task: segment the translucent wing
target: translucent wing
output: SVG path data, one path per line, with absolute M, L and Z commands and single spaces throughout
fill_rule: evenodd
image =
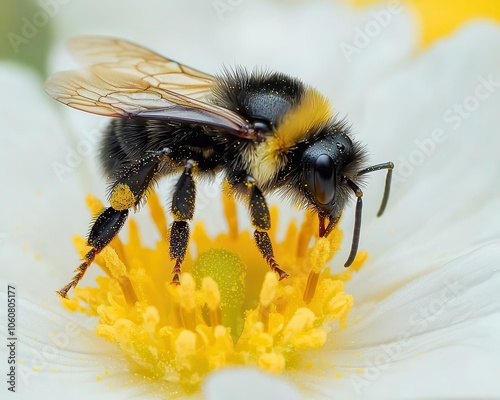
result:
M 150 51 L 124 41 L 114 39 L 92 38 L 76 38 L 71 44 L 80 60 L 90 65 L 81 70 L 60 72 L 49 78 L 45 85 L 46 92 L 57 100 L 71 107 L 91 113 L 113 117 L 128 118 L 146 118 L 163 119 L 182 123 L 203 125 L 220 129 L 244 138 L 256 138 L 256 133 L 249 123 L 237 114 L 224 108 L 207 103 L 191 96 L 192 92 L 202 97 L 210 93 L 213 83 L 212 77 L 164 58 Z
M 91 37 L 76 37 L 69 41 L 69 46 L 76 60 L 84 66 L 97 65 L 113 71 L 131 75 L 147 82 L 153 87 L 175 92 L 192 98 L 201 99 L 210 94 L 215 80 L 212 76 L 180 64 L 172 60 L 163 57 L 154 52 L 129 42 L 118 39 L 105 37 Z

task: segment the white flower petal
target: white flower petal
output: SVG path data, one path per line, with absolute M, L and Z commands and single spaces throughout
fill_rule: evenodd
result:
M 499 189 L 493 184 L 500 173 L 500 161 L 497 150 L 500 146 L 500 136 L 495 128 L 500 125 L 500 90 L 496 87 L 488 98 L 480 102 L 478 108 L 455 129 L 443 119 L 443 113 L 473 95 L 484 78 L 500 82 L 498 57 L 480 57 L 481 47 L 477 43 L 500 46 L 500 29 L 496 26 L 478 23 L 469 25 L 456 35 L 435 45 L 416 62 L 385 81 L 367 95 L 366 109 L 376 109 L 380 99 L 384 98 L 384 107 L 363 117 L 361 131 L 373 130 L 373 138 L 367 141 L 373 154 L 385 154 L 378 161 L 393 160 L 396 165 L 394 182 L 388 207 L 381 218 L 375 217 L 383 188 L 383 173 L 370 179 L 370 185 L 365 191 L 364 218 L 360 248 L 368 251 L 370 257 L 366 267 L 350 287 L 358 303 L 380 298 L 417 276 L 433 270 L 455 255 L 461 254 L 500 236 L 500 219 L 497 211 L 500 205 Z M 346 210 L 343 226 L 348 239 L 343 250 L 333 261 L 338 268 L 345 258 L 352 229 L 353 208 Z M 432 142 L 432 131 L 441 128 L 447 137 L 442 143 Z M 415 153 L 422 154 L 423 165 L 412 164 Z M 422 143 L 427 143 L 430 155 L 425 155 L 421 149 Z M 388 131 L 394 136 L 387 139 Z M 381 150 L 388 145 L 391 150 Z
M 302 398 L 298 391 L 288 382 L 284 378 L 273 377 L 255 368 L 234 368 L 230 369 L 225 369 L 214 373 L 206 380 L 203 391 L 206 400 L 253 400 L 257 399 L 262 400 L 297 400 Z
M 54 169 L 57 164 L 65 165 L 66 146 L 71 147 L 63 131 L 64 123 L 49 105 L 49 100 L 43 89 L 43 82 L 29 70 L 12 63 L 0 63 L 0 82 L 3 89 L 0 93 L 0 130 L 4 133 L 0 150 L 0 164 L 4 194 L 0 200 L 0 207 L 3 211 L 0 216 L 0 232 L 3 236 L 0 251 L 5 263 L 6 272 L 11 282 L 23 287 L 23 297 L 48 291 L 42 282 L 56 282 L 63 266 L 71 273 L 71 265 L 63 265 L 62 262 L 79 261 L 71 246 L 71 232 L 76 232 L 88 223 L 84 203 L 84 193 L 85 172 L 81 165 L 71 169 L 70 177 L 60 180 Z
M 301 374 L 300 381 L 305 383 L 310 391 L 348 399 L 362 394 L 383 398 L 469 397 L 496 396 L 500 391 L 500 383 L 491 377 L 499 374 L 500 336 L 500 270 L 497 263 L 500 258 L 500 241 L 483 247 L 450 262 L 438 270 L 418 279 L 390 295 L 365 313 L 355 316 L 345 330 L 333 333 L 327 345 L 315 354 L 309 353 L 302 363 L 313 362 L 314 368 Z M 318 373 L 324 360 L 337 367 L 332 371 L 326 366 L 322 374 Z M 332 379 L 335 373 L 342 373 L 343 379 Z
M 131 396 L 141 390 L 140 386 L 126 388 L 125 383 L 130 382 L 130 374 L 123 356 L 114 346 L 97 337 L 93 331 L 96 322 L 96 318 L 84 318 L 69 314 L 62 309 L 58 312 L 51 312 L 41 305 L 25 299 L 22 286 L 17 286 L 16 291 L 16 312 L 17 390 L 25 398 L 53 399 L 56 393 L 77 399 L 89 398 L 90 396 L 101 397 L 104 393 L 109 399 Z M 0 302 L 7 305 L 7 282 L 0 280 Z M 7 347 L 1 346 L 2 360 Z M 2 336 L 6 333 L 2 330 Z
M 0 129 L 4 134 L 0 148 L 0 168 L 5 172 L 2 176 L 2 185 L 6 189 L 0 201 L 0 254 L 2 258 L 2 272 L 0 278 L 0 302 L 5 305 L 8 285 L 15 286 L 17 298 L 18 377 L 18 391 L 28 398 L 53 398 L 55 393 L 71 393 L 72 398 L 96 397 L 112 384 L 119 389 L 130 377 L 122 356 L 114 346 L 97 337 L 93 331 L 96 320 L 66 313 L 55 293 L 72 275 L 71 259 L 77 265 L 78 257 L 71 243 L 72 234 L 87 226 L 89 217 L 84 203 L 86 180 L 85 159 L 73 167 L 61 180 L 54 171 L 54 163 L 65 164 L 69 146 L 75 148 L 64 130 L 64 119 L 57 115 L 43 89 L 43 82 L 30 70 L 13 63 L 0 63 L 0 70 Z M 7 348 L 2 344 L 1 351 L 3 360 Z M 92 280 L 97 269 L 85 278 Z M 101 376 L 104 380 L 96 381 L 97 376 Z M 2 339 L 7 333 L 2 329 Z M 117 399 L 123 395 L 115 394 Z
M 497 136 L 492 127 L 498 126 L 498 92 L 494 94 L 441 145 L 405 181 L 395 188 L 387 215 L 376 223 L 373 217 L 378 200 L 376 190 L 367 190 L 363 242 L 373 260 L 352 284 L 360 308 L 353 311 L 362 319 L 335 337 L 330 347 L 310 355 L 312 363 L 327 357 L 341 371 L 349 379 L 332 379 L 332 375 L 304 374 L 293 378 L 325 398 L 359 396 L 351 379 L 364 374 L 352 370 L 383 354 L 384 346 L 397 341 L 397 333 L 414 327 L 408 317 L 438 299 L 446 279 L 460 275 L 464 288 L 422 332 L 384 369 L 359 390 L 388 398 L 397 392 L 402 396 L 449 395 L 451 386 L 457 395 L 498 394 L 488 376 L 477 373 L 480 367 L 498 374 L 494 361 L 498 359 L 498 275 L 493 263 L 499 259 L 497 244 L 481 248 L 408 285 L 380 302 L 381 298 L 424 272 L 432 271 L 456 255 L 499 237 L 494 184 L 498 175 Z M 498 27 L 471 27 L 436 46 L 416 63 L 405 64 L 416 37 L 408 26 L 408 15 L 402 14 L 351 64 L 345 62 L 337 46 L 341 40 L 351 40 L 353 23 L 345 9 L 324 1 L 309 7 L 269 6 L 264 2 L 242 3 L 222 22 L 209 14 L 209 2 L 197 11 L 208 24 L 196 25 L 190 6 L 166 1 L 148 21 L 148 26 L 135 30 L 140 37 L 130 37 L 130 22 L 115 18 L 116 4 L 98 5 L 70 3 L 55 17 L 56 25 L 66 21 L 67 32 L 82 33 L 93 21 L 97 33 L 107 26 L 106 33 L 126 37 L 161 51 L 164 45 L 164 35 L 157 36 L 157 45 L 146 41 L 161 24 L 170 37 L 182 31 L 183 41 L 175 40 L 174 57 L 212 73 L 221 59 L 231 64 L 244 46 L 244 65 L 263 64 L 295 74 L 320 88 L 326 79 L 336 83 L 325 83 L 326 93 L 335 94 L 341 115 L 346 113 L 378 162 L 407 156 L 418 148 L 413 139 L 425 140 L 435 128 L 445 124 L 442 113 L 474 92 L 478 77 L 498 70 L 498 58 L 486 55 L 483 43 L 492 48 L 499 44 Z M 3 171 L 16 166 L 20 174 L 8 176 L 6 187 L 15 188 L 16 207 L 24 213 L 1 216 L 1 253 L 12 267 L 7 278 L 19 288 L 22 321 L 30 321 L 22 331 L 28 349 L 38 351 L 45 346 L 53 346 L 49 333 L 64 332 L 68 319 L 41 309 L 60 307 L 53 293 L 53 282 L 62 279 L 61 270 L 72 272 L 65 263 L 75 258 L 69 237 L 88 223 L 83 201 L 86 191 L 103 194 L 104 181 L 91 181 L 83 168 L 60 184 L 49 166 L 67 155 L 66 145 L 77 146 L 85 137 L 83 130 L 72 139 L 63 131 L 40 89 L 35 95 L 32 87 L 41 87 L 41 82 L 18 73 L 19 66 L 1 69 L 2 86 L 9 89 L 0 93 L 4 116 L 0 121 L 3 132 L 16 132 L 0 153 Z M 120 361 L 112 347 L 99 340 L 87 329 L 55 358 L 69 374 L 50 373 L 47 369 L 28 383 L 30 397 L 53 398 L 53 392 L 68 393 L 68 386 L 83 397 L 102 397 L 104 381 L 96 382 L 95 367 L 103 367 L 101 353 L 111 362 Z M 221 371 L 210 378 L 206 388 L 207 397 L 227 386 L 226 395 L 246 393 L 265 388 L 277 398 L 298 398 L 295 390 L 282 381 L 246 369 Z M 127 373 L 117 365 L 118 378 L 106 395 L 122 398 L 144 393 L 139 387 L 121 389 Z M 77 128 L 84 119 L 90 128 L 97 119 L 69 109 L 60 115 L 80 115 L 66 125 Z M 273 21 L 262 31 L 246 21 L 262 21 L 263 16 Z M 314 21 L 307 36 L 297 27 L 297 21 Z M 397 37 L 397 48 L 387 49 L 382 35 Z M 405 67 L 384 79 L 387 67 L 398 62 Z M 361 26 L 371 18 L 366 11 L 353 24 Z M 175 10 L 182 17 L 166 22 L 164 17 Z M 1 209 L 10 210 L 13 199 L 4 197 Z M 200 34 L 214 46 L 198 46 Z M 287 47 L 291 60 L 275 49 Z M 33 187 L 51 188 L 40 196 Z M 5 281 L 1 281 L 0 298 L 4 300 Z M 86 346 L 97 354 L 83 356 Z M 29 353 L 21 353 L 31 362 L 36 359 Z M 427 351 L 423 356 L 413 357 L 413 352 Z M 331 47 L 325 48 L 323 38 L 328 38 Z M 259 54 L 247 51 L 247 47 L 257 48 Z M 477 385 L 466 389 L 467 379 Z M 25 300 L 35 298 L 40 307 Z M 347 216 L 343 226 L 352 227 Z M 138 18 L 130 13 L 134 27 Z M 449 366 L 460 365 L 458 373 Z M 373 306 L 374 315 L 366 312 Z M 40 255 L 40 263 L 32 260 Z M 344 346 L 336 355 L 337 346 Z
M 344 330 L 333 334 L 326 346 L 316 352 L 308 352 L 297 367 L 301 373 L 288 375 L 289 380 L 298 384 L 306 399 L 353 399 L 362 397 L 377 398 L 471 398 L 494 397 L 500 392 L 500 385 L 494 377 L 500 373 L 498 359 L 500 352 L 500 296 L 498 289 L 500 282 L 500 270 L 497 263 L 500 258 L 500 242 L 488 245 L 450 262 L 439 270 L 418 279 L 392 294 L 359 319 L 358 323 L 353 322 Z M 237 368 L 220 372 L 220 381 L 207 382 L 207 387 L 222 390 L 226 385 L 246 393 L 244 384 L 232 375 L 240 372 Z M 279 384 L 281 379 L 269 377 L 268 390 Z M 239 392 L 228 389 L 233 396 Z M 232 397 L 212 397 L 216 399 Z

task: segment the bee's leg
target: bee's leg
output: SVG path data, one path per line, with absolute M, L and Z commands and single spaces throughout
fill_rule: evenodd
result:
M 68 284 L 58 291 L 55 292 L 64 298 L 67 298 L 67 294 L 70 289 L 75 287 L 83 277 L 87 269 L 92 263 L 96 255 L 109 244 L 119 231 L 125 222 L 128 215 L 128 210 L 117 211 L 110 207 L 100 213 L 94 221 L 87 239 L 87 245 L 93 247 L 84 257 L 84 261 L 75 269 L 76 274 Z
M 263 194 L 257 185 L 255 179 L 248 175 L 243 182 L 250 192 L 249 206 L 252 225 L 257 228 L 254 232 L 254 239 L 257 246 L 262 255 L 272 270 L 278 274 L 280 280 L 289 277 L 287 273 L 281 269 L 275 259 L 271 240 L 267 232 L 271 226 L 271 220 L 269 210 Z
M 271 241 L 269 236 L 267 232 L 256 229 L 254 232 L 254 239 L 257 246 L 266 261 L 269 265 L 272 271 L 277 273 L 279 277 L 279 281 L 289 276 L 286 272 L 279 268 L 279 264 L 275 260 Z
M 188 160 L 181 176 L 175 185 L 172 203 L 171 212 L 175 220 L 170 231 L 169 242 L 170 240 L 170 259 L 176 260 L 172 272 L 173 275 L 172 284 L 179 284 L 179 275 L 181 272 L 181 266 L 186 254 L 190 234 L 190 230 L 188 222 L 193 218 L 195 207 L 196 187 L 192 172 L 194 164 L 194 160 Z
M 134 208 L 139 205 L 157 172 L 165 156 L 170 154 L 170 149 L 166 149 L 156 152 L 152 152 L 145 157 L 124 167 L 115 174 L 113 183 L 111 186 L 109 201 L 111 206 L 107 208 L 98 215 L 94 221 L 87 238 L 87 245 L 93 248 L 85 255 L 83 263 L 75 270 L 76 274 L 69 283 L 57 292 L 61 297 L 66 298 L 68 292 L 72 287 L 74 288 L 83 277 L 87 269 L 94 260 L 96 255 L 106 247 L 118 233 L 124 224 L 128 216 L 130 208 Z

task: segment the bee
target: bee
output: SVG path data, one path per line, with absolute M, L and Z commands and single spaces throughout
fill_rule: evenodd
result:
M 264 259 L 281 280 L 288 276 L 276 261 L 268 231 L 272 224 L 265 196 L 276 191 L 299 206 L 318 213 L 319 237 L 327 237 L 338 222 L 349 199 L 356 197 L 355 218 L 351 250 L 344 267 L 350 266 L 356 256 L 360 236 L 363 192 L 360 188 L 363 175 L 378 170 L 387 170 L 385 189 L 378 215 L 382 214 L 387 204 L 394 165 L 389 162 L 366 167 L 367 151 L 350 137 L 347 123 L 335 119 L 330 102 L 315 89 L 288 75 L 266 71 L 249 72 L 243 68 L 225 69 L 219 76 L 212 76 L 165 58 L 147 49 L 123 40 L 101 37 L 77 37 L 69 45 L 84 69 L 57 73 L 48 79 L 45 86 L 47 93 L 58 101 L 76 109 L 113 118 L 102 138 L 100 157 L 103 168 L 109 180 L 109 206 L 94 219 L 87 238 L 90 248 L 72 280 L 57 293 L 63 297 L 78 284 L 98 253 L 108 245 L 124 225 L 131 209 L 135 210 L 144 203 L 148 192 L 159 178 L 171 175 L 179 176 L 172 194 L 171 210 L 174 220 L 168 235 L 170 256 L 173 263 L 172 283 L 177 284 L 189 241 L 191 221 L 195 212 L 196 180 L 220 174 L 227 181 L 233 195 L 247 205 L 254 230 L 254 240 Z

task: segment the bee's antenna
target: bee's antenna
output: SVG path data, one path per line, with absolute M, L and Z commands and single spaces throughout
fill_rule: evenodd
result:
M 362 199 L 363 193 L 359 187 L 355 183 L 348 179 L 345 179 L 347 183 L 355 193 L 357 200 L 355 212 L 355 219 L 353 235 L 351 250 L 347 260 L 344 265 L 347 269 L 353 262 L 356 256 L 359 244 L 360 234 L 361 228 L 362 206 Z
M 383 213 L 385 209 L 388 202 L 390 192 L 390 188 L 392 179 L 392 173 L 395 165 L 391 162 L 385 162 L 387 163 L 378 164 L 364 169 L 358 172 L 358 176 L 364 175 L 364 174 L 383 169 L 388 169 L 386 177 L 384 193 L 381 205 L 377 213 L 377 217 L 380 217 Z
M 359 187 L 355 183 L 348 179 L 345 179 L 347 183 L 355 193 L 357 198 L 355 213 L 355 219 L 352 244 L 350 253 L 347 260 L 344 265 L 345 267 L 349 267 L 353 262 L 356 256 L 358 248 L 361 228 L 362 206 L 362 198 L 363 194 Z M 381 205 L 377 214 L 377 216 L 381 216 L 385 209 L 388 202 L 392 177 L 392 172 L 394 168 L 394 164 L 391 162 L 385 162 L 387 163 L 378 164 L 364 169 L 358 172 L 358 176 L 364 175 L 364 174 L 383 169 L 387 169 L 388 171 L 386 177 L 384 193 Z

